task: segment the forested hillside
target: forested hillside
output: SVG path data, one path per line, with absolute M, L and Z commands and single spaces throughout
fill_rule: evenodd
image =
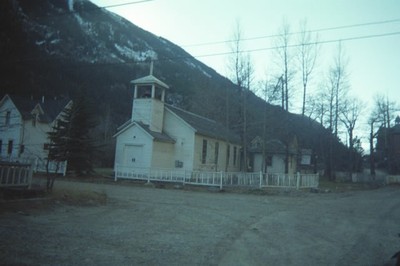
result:
M 154 74 L 170 86 L 167 97 L 168 103 L 213 119 L 225 124 L 240 134 L 242 129 L 240 110 L 241 93 L 232 82 L 197 60 L 181 48 L 167 40 L 142 29 L 115 14 L 99 8 L 87 0 L 75 1 L 43 0 L 38 1 L 20 0 L 5 0 L 0 2 L 1 13 L 0 20 L 0 53 L 1 97 L 6 93 L 23 95 L 27 97 L 76 97 L 81 94 L 96 107 L 95 111 L 98 124 L 95 134 L 99 143 L 107 144 L 106 157 L 101 160 L 109 165 L 113 156 L 113 145 L 112 136 L 118 127 L 130 117 L 133 90 L 129 87 L 129 81 L 149 73 L 149 61 L 154 60 Z M 313 148 L 322 162 L 326 156 L 328 139 L 332 135 L 319 124 L 305 117 L 284 111 L 279 107 L 268 104 L 248 91 L 247 137 L 249 141 L 257 135 L 262 135 L 265 123 L 267 136 L 287 141 L 296 136 L 300 147 Z M 335 155 L 337 159 L 344 158 L 346 148 L 336 140 L 333 140 L 335 144 Z

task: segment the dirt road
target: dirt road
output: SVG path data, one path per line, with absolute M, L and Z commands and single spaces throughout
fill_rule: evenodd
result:
M 364 265 L 384 265 L 400 247 L 400 239 L 397 235 L 400 231 L 400 187 L 387 187 L 374 190 L 325 194 L 300 193 L 281 195 L 261 195 L 191 191 L 174 189 L 160 189 L 148 187 L 82 183 L 57 181 L 56 187 L 78 190 L 91 190 L 107 193 L 108 201 L 107 205 L 87 206 L 73 206 L 60 204 L 50 209 L 28 213 L 5 213 L 0 216 L 0 261 L 5 264 L 26 265 Z

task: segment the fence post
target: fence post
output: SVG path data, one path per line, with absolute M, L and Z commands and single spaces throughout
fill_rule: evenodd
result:
M 15 180 L 16 168 L 12 167 L 14 168 L 11 168 L 12 172 L 11 184 L 15 184 Z
M 62 173 L 65 178 L 67 171 L 68 162 L 69 161 L 65 160 L 62 165 L 64 166 L 63 169 L 63 173 Z
M 220 176 L 220 190 L 222 190 L 223 184 L 223 171 L 221 171 Z
M 29 168 L 28 172 L 29 170 L 28 177 L 28 189 L 31 189 L 32 182 L 33 170 L 32 164 L 31 164 L 27 167 L 29 167 L 28 170 Z
M 114 180 L 116 183 L 117 179 L 118 167 L 118 164 L 115 164 L 114 173 Z
M 259 187 L 261 190 L 262 186 L 262 171 L 260 171 L 259 180 Z
M 296 184 L 297 190 L 300 188 L 300 179 L 301 177 L 300 172 L 297 172 L 297 186 Z

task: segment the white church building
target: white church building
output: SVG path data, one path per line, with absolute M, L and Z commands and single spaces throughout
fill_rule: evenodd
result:
M 165 103 L 165 96 L 168 85 L 155 77 L 150 70 L 150 75 L 130 81 L 134 88 L 134 95 L 131 119 L 119 127 L 116 135 L 116 149 L 114 171 L 119 167 L 138 169 L 170 169 L 192 171 L 240 171 L 241 154 L 240 137 L 215 121 L 181 109 Z

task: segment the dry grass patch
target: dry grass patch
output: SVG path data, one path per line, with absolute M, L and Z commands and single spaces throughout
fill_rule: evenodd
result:
M 373 182 L 367 183 L 357 183 L 347 182 L 331 181 L 326 178 L 321 178 L 319 181 L 319 188 L 323 190 L 328 190 L 332 192 L 341 192 L 350 191 L 367 190 L 379 188 L 381 186 L 377 183 L 371 183 Z
M 56 188 L 51 192 L 50 197 L 56 201 L 72 205 L 85 206 L 107 205 L 108 197 L 105 191 L 98 192 L 98 191 L 81 190 L 63 189 L 58 189 Z

